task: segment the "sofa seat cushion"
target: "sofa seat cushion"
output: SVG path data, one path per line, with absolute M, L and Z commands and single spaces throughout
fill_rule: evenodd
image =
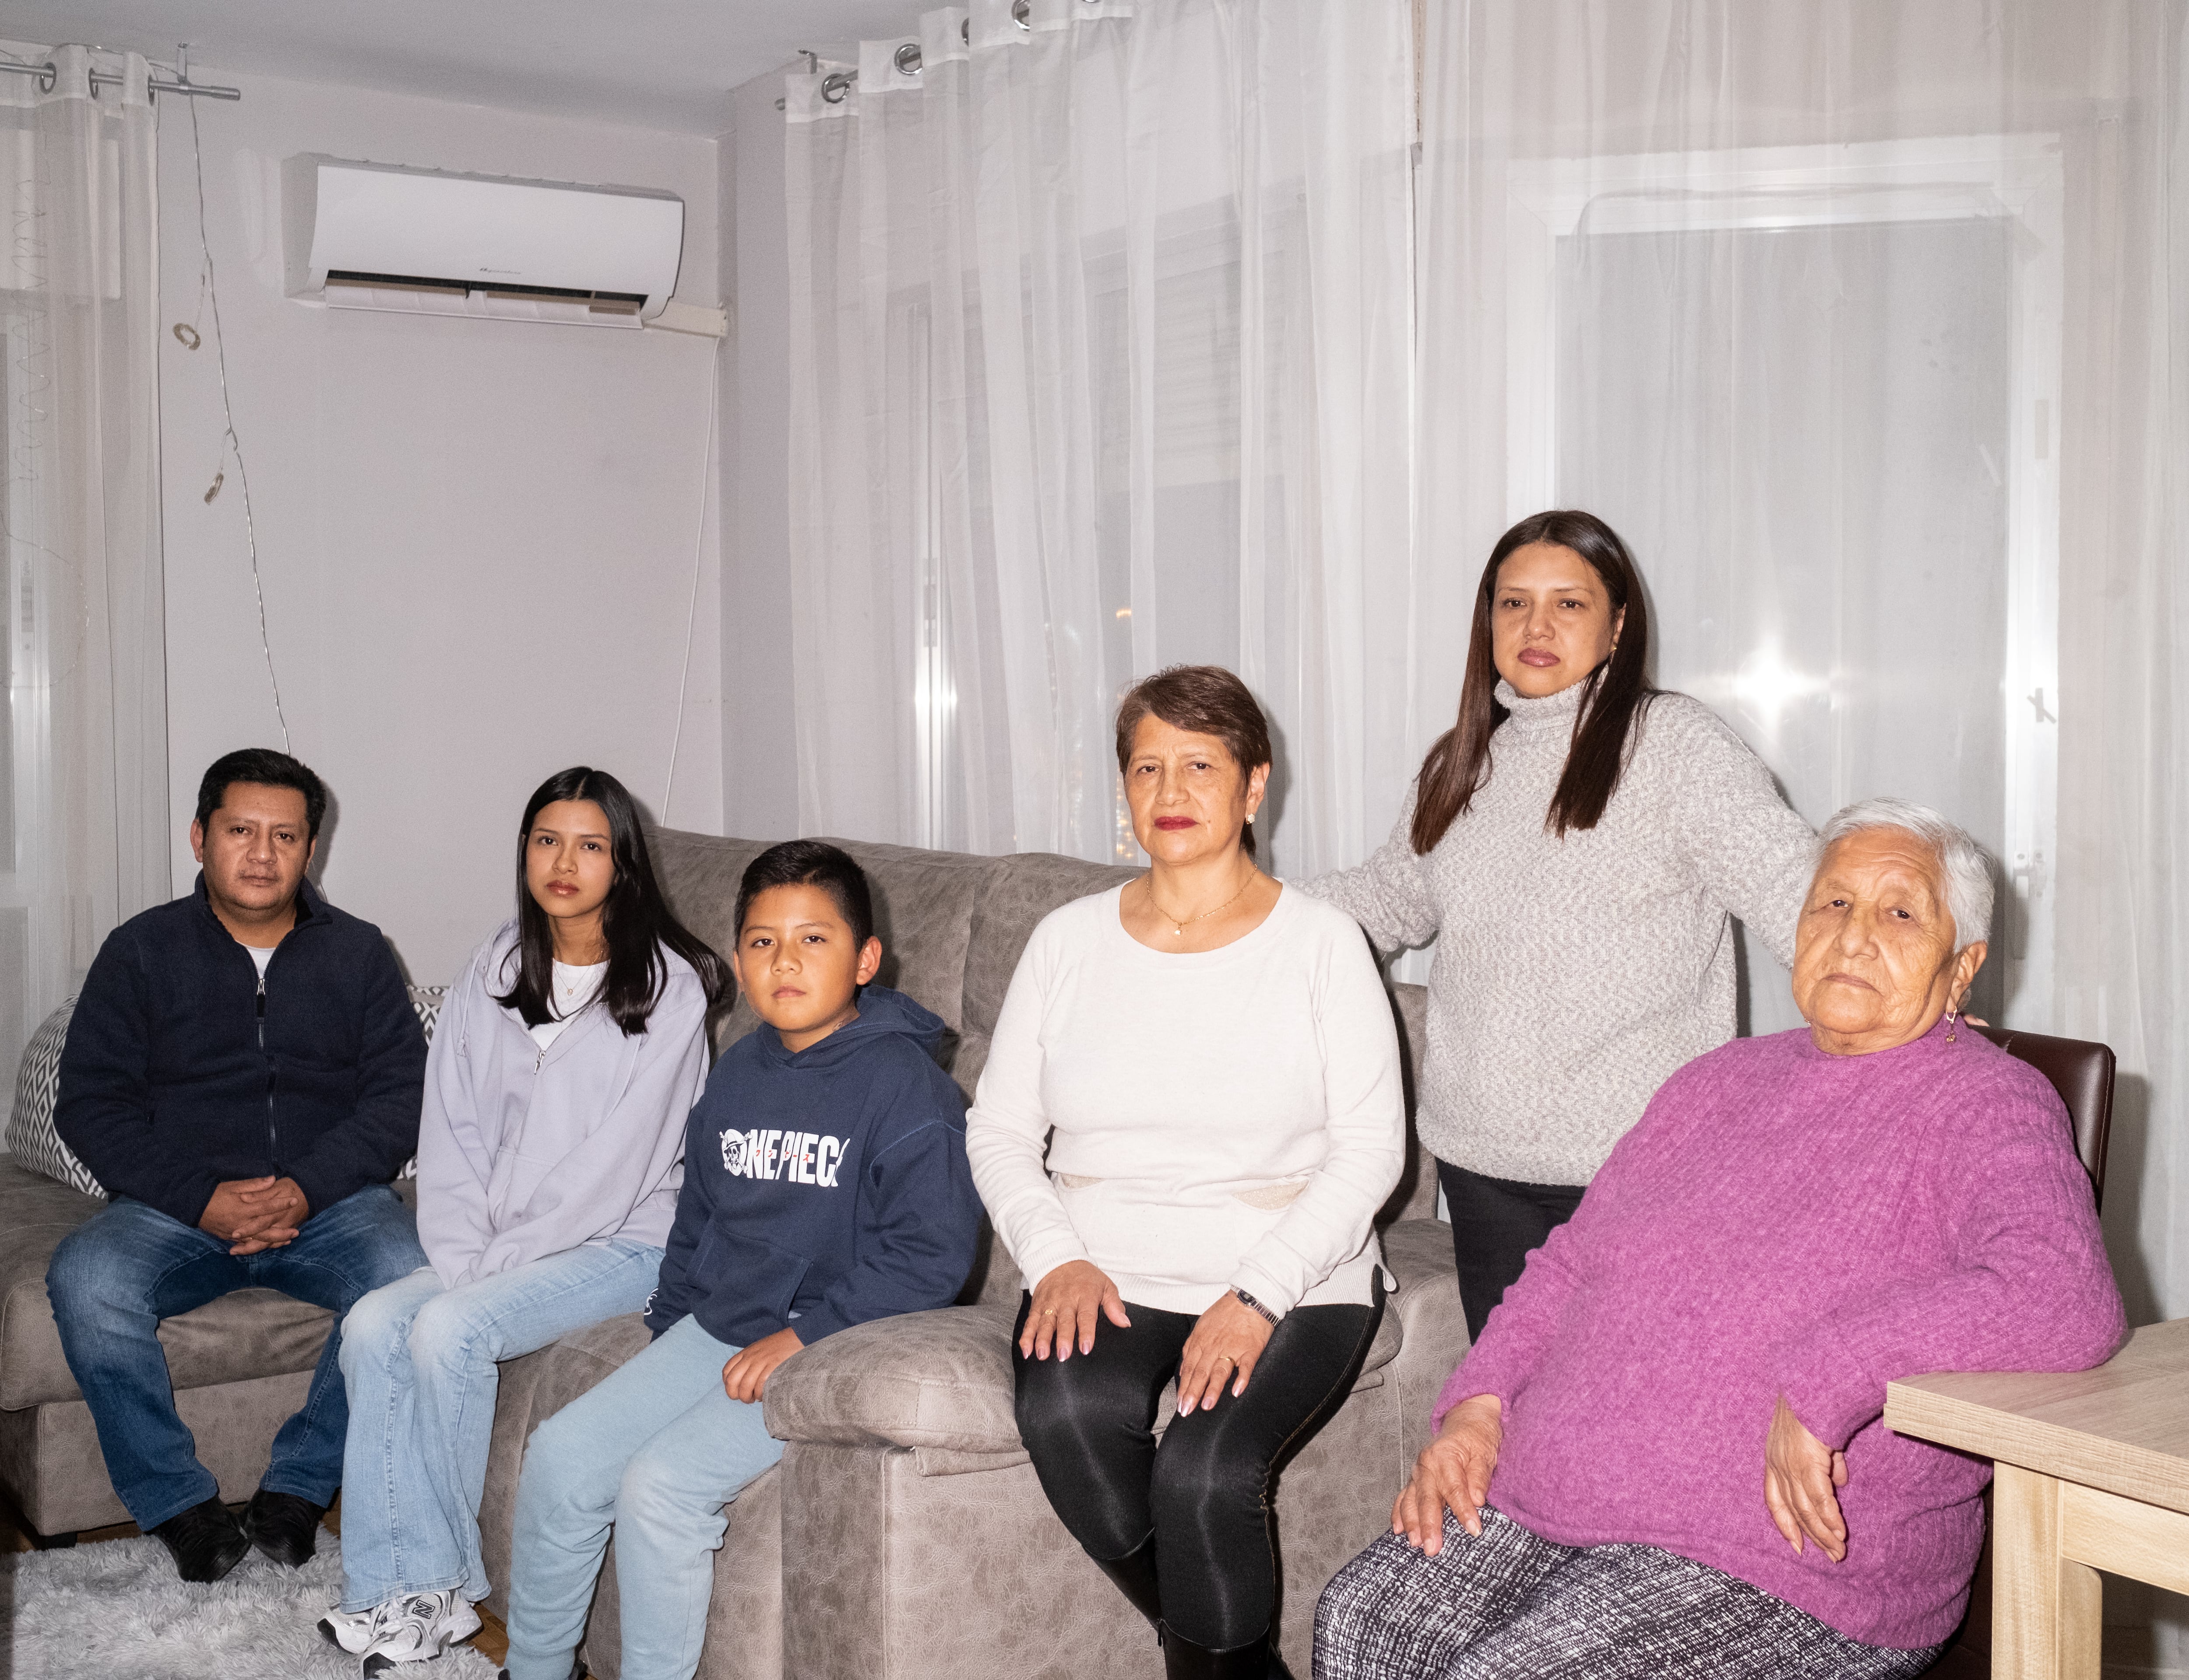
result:
M 230 1294 L 183 1315 L 162 1321 L 158 1330 L 174 1389 L 184 1390 L 313 1369 L 335 1321 L 333 1313 L 269 1289 L 247 1289 Z M 17 1283 L 0 1302 L 0 1409 L 13 1410 L 82 1398 L 67 1365 L 42 1278 Z
M 105 1203 L 8 1162 L 0 1162 L 0 1409 L 14 1410 L 81 1398 L 64 1355 L 44 1285 L 50 1254 L 69 1232 L 101 1210 Z M 160 1332 L 175 1388 L 185 1389 L 312 1369 L 333 1321 L 333 1314 L 268 1289 L 240 1291 L 161 1324 Z
M 1021 1455 L 1023 1450 L 1015 1419 L 1010 1334 L 1017 1303 L 956 1307 L 876 1321 L 840 1331 L 781 1366 L 768 1383 L 764 1405 L 768 1431 L 781 1440 L 817 1445 L 893 1447 L 985 1457 Z M 1399 1315 L 1387 1309 L 1355 1386 L 1376 1386 L 1401 1345 Z M 1157 1423 L 1167 1423 L 1173 1403 L 1167 1394 Z
M 158 1330 L 174 1389 L 189 1389 L 313 1369 L 335 1321 L 333 1313 L 268 1288 L 238 1291 L 183 1315 L 162 1321 Z M 0 1408 L 13 1409 L 82 1398 L 62 1349 L 42 1278 L 17 1284 L 0 1303 Z

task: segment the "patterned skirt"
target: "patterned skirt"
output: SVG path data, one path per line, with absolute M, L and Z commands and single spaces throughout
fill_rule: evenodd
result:
M 1660 1548 L 1628 1542 L 1575 1548 L 1556 1544 L 1485 1506 L 1481 1538 L 1472 1538 L 1448 1513 L 1442 1551 L 1430 1558 L 1390 1533 L 1375 1541 L 1332 1581 L 1318 1604 L 1314 1662 L 1315 1680 L 1898 1680 L 1922 1674 L 1943 1648 L 1911 1650 L 1865 1645 L 1739 1579 Z

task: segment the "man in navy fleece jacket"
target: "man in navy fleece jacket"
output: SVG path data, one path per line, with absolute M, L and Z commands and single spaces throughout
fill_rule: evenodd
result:
M 55 1129 L 113 1199 L 59 1244 L 47 1282 L 65 1356 L 93 1418 L 113 1485 L 139 1527 L 166 1542 L 184 1580 L 217 1581 L 254 1545 L 274 1559 L 297 1567 L 313 1555 L 317 1525 L 340 1480 L 348 1412 L 337 1329 L 326 1338 L 303 1408 L 276 1434 L 269 1468 L 240 1525 L 224 1507 L 176 1411 L 158 1323 L 243 1287 L 268 1287 L 343 1314 L 360 1296 L 426 1264 L 410 1213 L 388 1185 L 416 1145 L 426 1047 L 393 956 L 378 930 L 328 905 L 303 878 L 326 805 L 323 784 L 287 754 L 247 749 L 218 760 L 203 778 L 190 840 L 203 870 L 191 895 L 138 914 L 109 936 L 85 978 L 62 1055 Z
M 684 1184 L 647 1321 L 656 1340 L 534 1434 L 520 1477 L 509 1591 L 509 1680 L 567 1680 L 591 1603 L 611 1522 L 615 1527 L 625 1676 L 689 1676 L 698 1666 L 726 1503 L 783 1455 L 765 1427 L 761 1401 L 772 1372 L 820 1338 L 873 1319 L 948 1305 L 973 1262 L 981 1213 L 964 1151 L 963 1095 L 932 1058 L 944 1024 L 907 996 L 873 982 L 882 957 L 864 876 L 849 856 L 824 842 L 801 840 L 769 848 L 744 872 L 737 909 L 738 981 L 763 1025 L 725 1050 L 687 1125 Z

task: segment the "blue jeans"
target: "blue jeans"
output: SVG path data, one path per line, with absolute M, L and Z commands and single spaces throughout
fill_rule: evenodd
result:
M 362 1611 L 403 1594 L 460 1587 L 472 1601 L 488 1596 L 478 1524 L 498 1388 L 497 1361 L 534 1351 L 577 1329 L 642 1308 L 657 1281 L 663 1249 L 618 1237 L 603 1244 L 582 1246 L 450 1290 L 430 1266 L 371 1293 L 353 1309 L 342 1325 L 341 1367 L 348 1383 L 350 1423 L 345 1462 L 342 1549 L 345 1575 L 342 1610 Z
M 728 1525 L 725 1507 L 745 1485 L 781 1459 L 783 1445 L 766 1434 L 761 1406 L 731 1400 L 722 1387 L 722 1367 L 738 1349 L 715 1339 L 688 1315 L 598 1385 L 551 1417 L 533 1434 L 519 1478 L 509 1597 L 507 1672 L 512 1680 L 568 1680 L 613 1524 L 618 1545 L 622 1636 L 621 1680 L 690 1680 L 699 1663 L 711 1591 L 714 1558 Z
M 311 1215 L 289 1245 L 242 1257 L 230 1256 L 228 1243 L 141 1202 L 121 1197 L 62 1239 L 49 1264 L 47 1287 L 67 1361 L 93 1418 L 110 1479 L 133 1520 L 144 1530 L 217 1495 L 217 1480 L 196 1459 L 191 1434 L 178 1416 L 158 1324 L 237 1290 L 266 1287 L 342 1315 L 366 1293 L 424 1264 L 411 1212 L 389 1187 L 374 1185 Z M 261 1486 L 327 1506 L 341 1484 L 348 1410 L 339 1366 L 339 1323 L 322 1350 L 303 1408 L 278 1431 Z

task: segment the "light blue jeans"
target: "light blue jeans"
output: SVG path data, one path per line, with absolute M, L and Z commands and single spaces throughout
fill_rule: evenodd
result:
M 477 1528 L 498 1388 L 497 1361 L 536 1350 L 580 1328 L 640 1309 L 656 1284 L 662 1248 L 618 1237 L 574 1248 L 449 1290 L 429 1266 L 364 1296 L 342 1321 L 340 1362 L 349 1399 L 342 1479 L 342 1550 L 345 1577 L 342 1610 L 365 1610 L 401 1594 L 458 1587 L 473 1602 L 489 1593 Z
M 509 1596 L 507 1673 L 512 1680 L 568 1680 L 612 1525 L 618 1546 L 623 1680 L 692 1680 L 702 1654 L 716 1553 L 727 1528 L 727 1504 L 783 1456 L 783 1445 L 766 1434 L 761 1405 L 731 1400 L 722 1387 L 722 1367 L 738 1349 L 716 1339 L 688 1315 L 595 1388 L 551 1417 L 533 1434 L 519 1479 Z

